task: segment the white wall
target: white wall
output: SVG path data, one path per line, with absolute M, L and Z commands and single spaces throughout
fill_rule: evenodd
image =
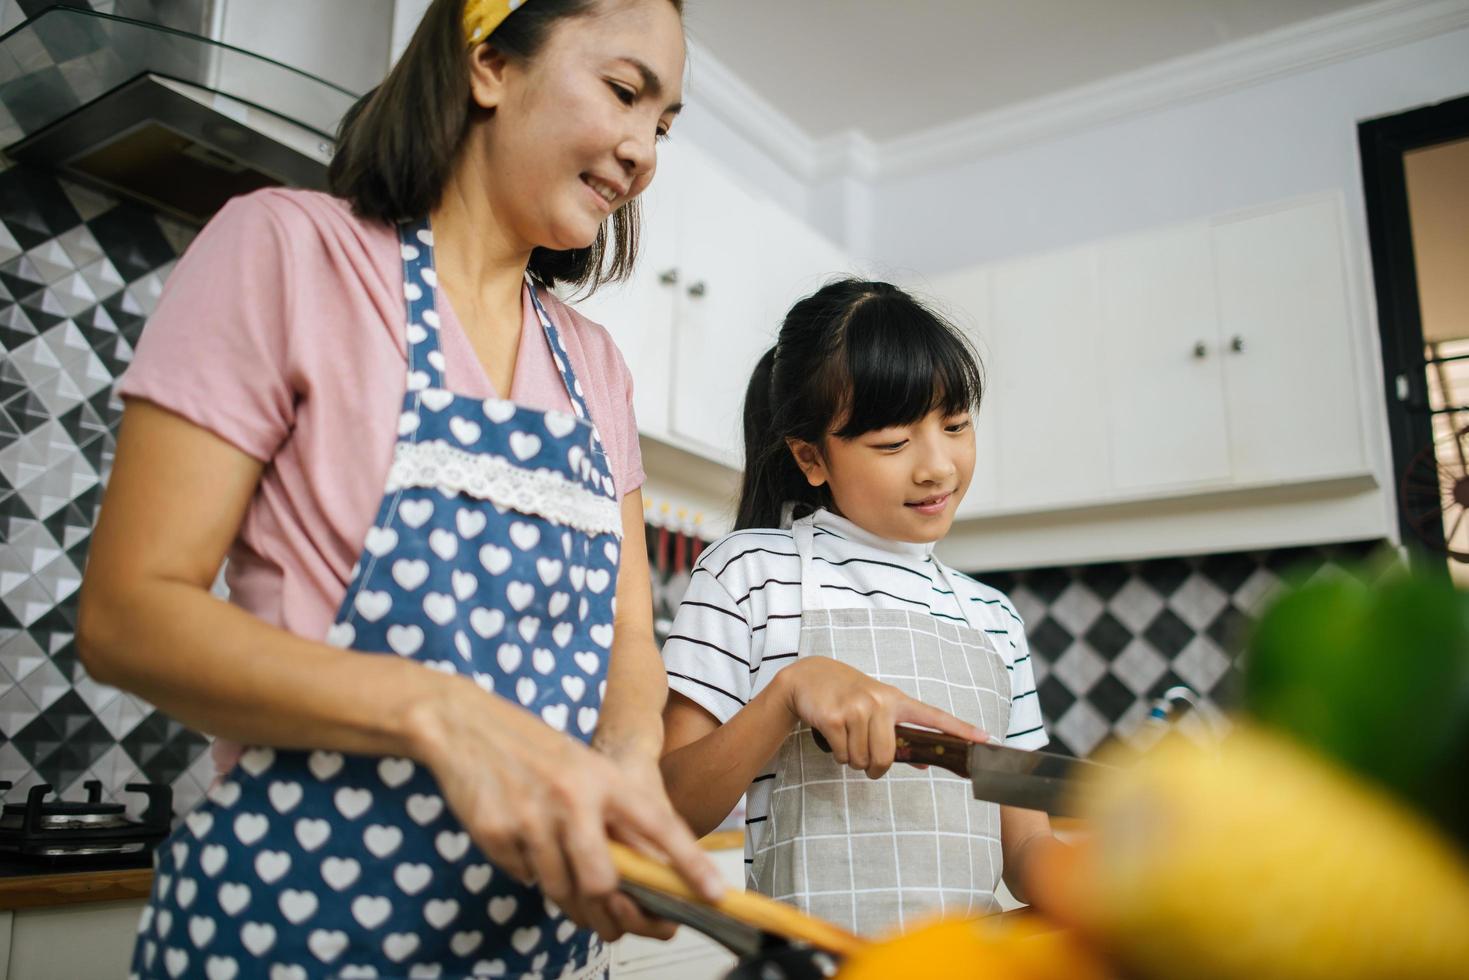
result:
M 876 186 L 874 227 L 885 260 L 931 274 L 993 259 L 1069 245 L 1327 189 L 1345 189 L 1350 216 L 1366 247 L 1356 129 L 1357 122 L 1469 93 L 1469 30 L 1462 30 L 1057 139 L 993 154 L 943 171 L 887 180 Z

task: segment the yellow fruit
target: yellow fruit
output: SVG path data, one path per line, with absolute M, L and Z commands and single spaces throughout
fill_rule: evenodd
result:
M 1107 976 L 1071 934 L 1028 919 L 1007 917 L 986 919 L 946 919 L 919 926 L 902 935 L 874 942 L 849 958 L 837 975 L 837 980 L 1029 980 L 1107 980 Z
M 1162 744 L 1135 766 L 1084 790 L 1082 806 L 1096 833 L 1079 870 L 1089 896 L 1067 914 L 1104 939 L 1120 959 L 1149 977 L 1207 980 L 1431 980 L 1469 977 L 1469 865 L 1439 832 L 1400 805 L 1322 758 L 1279 737 L 1243 724 L 1214 751 L 1179 739 Z

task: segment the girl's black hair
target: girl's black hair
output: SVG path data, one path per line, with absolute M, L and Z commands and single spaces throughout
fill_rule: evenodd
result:
M 793 503 L 799 513 L 830 505 L 826 488 L 811 487 L 796 462 L 787 440 L 798 439 L 822 448 L 828 436 L 850 439 L 878 429 L 915 423 L 936 409 L 950 416 L 978 410 L 983 390 L 982 366 L 972 346 L 953 325 L 899 288 L 884 282 L 843 278 L 796 302 L 784 319 L 777 343 L 760 358 L 747 388 L 743 421 L 746 458 L 735 528 L 779 527 L 785 507 Z
M 404 52 L 382 83 L 353 104 L 340 123 L 336 151 L 328 170 L 330 192 L 349 201 L 358 216 L 392 223 L 423 218 L 438 204 L 474 113 L 482 111 L 471 105 L 468 59 L 462 24 L 464 0 L 433 0 Z M 567 250 L 534 249 L 527 271 L 545 287 L 561 282 L 595 289 L 600 283 L 624 279 L 631 273 L 638 246 L 639 210 L 636 198 L 620 207 L 587 248 Z M 557 20 L 593 14 L 599 0 L 530 0 L 511 13 L 486 39 L 499 51 L 514 59 L 529 60 L 539 52 Z M 683 0 L 669 0 L 681 15 Z

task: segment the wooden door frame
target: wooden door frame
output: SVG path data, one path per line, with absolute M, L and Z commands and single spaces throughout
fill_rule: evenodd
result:
M 1404 546 L 1424 543 L 1402 511 L 1398 482 L 1414 456 L 1433 443 L 1431 419 L 1426 413 L 1410 411 L 1410 404 L 1427 404 L 1427 377 L 1423 367 L 1424 340 L 1409 212 L 1404 154 L 1409 151 L 1469 137 L 1469 95 L 1436 104 L 1359 123 L 1358 130 L 1368 231 L 1376 299 L 1392 457 L 1393 496 L 1400 535 Z M 1399 378 L 1405 379 L 1407 399 L 1399 397 Z M 1438 545 L 1442 545 L 1442 528 L 1439 524 Z

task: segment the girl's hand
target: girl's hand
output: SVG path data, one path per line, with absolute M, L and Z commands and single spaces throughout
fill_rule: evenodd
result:
M 714 901 L 726 888 L 713 864 L 671 806 L 651 761 L 646 772 L 621 767 L 618 762 L 555 730 L 515 704 L 485 692 L 467 680 L 452 679 L 445 697 L 437 704 L 424 706 L 413 727 L 422 733 L 419 757 L 435 773 L 447 804 L 474 841 L 496 865 L 526 883 L 534 883 L 574 921 L 595 929 L 609 941 L 629 930 L 664 938 L 671 934 L 670 925 L 646 917 L 617 889 L 618 879 L 607 846 L 610 837 L 670 863 L 697 892 Z
M 801 657 L 777 675 L 775 683 L 784 683 L 787 708 L 796 718 L 822 733 L 830 744 L 834 760 L 877 779 L 891 767 L 896 752 L 895 725 L 915 724 L 976 742 L 988 740 L 984 731 L 939 709 L 913 699 L 895 687 L 877 681 L 850 666 L 825 656 Z

